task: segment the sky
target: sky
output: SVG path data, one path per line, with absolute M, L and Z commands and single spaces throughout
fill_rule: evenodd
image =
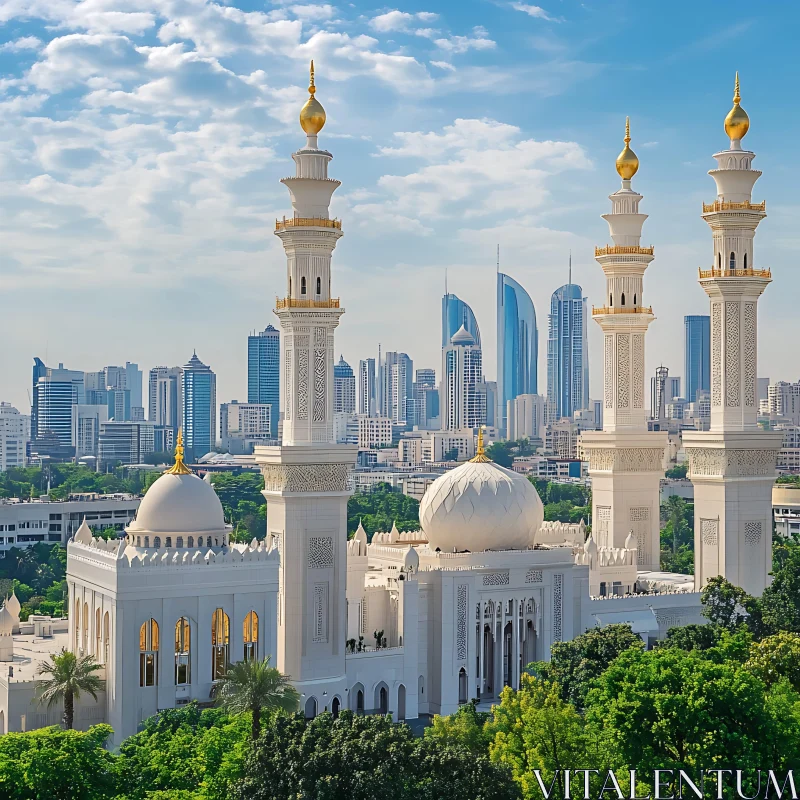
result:
M 0 15 L 0 398 L 27 412 L 32 357 L 86 371 L 130 360 L 146 371 L 154 365 L 181 365 L 195 352 L 218 374 L 217 401 L 246 400 L 246 336 L 274 322 L 274 297 L 285 294 L 285 258 L 273 222 L 291 211 L 288 193 L 278 180 L 294 172 L 291 153 L 305 143 L 297 115 L 307 96 L 308 61 L 315 59 L 317 94 L 328 114 L 319 144 L 334 154 L 329 175 L 343 181 L 331 205 L 344 230 L 333 257 L 333 292 L 347 309 L 337 332 L 337 351 L 353 366 L 379 349 L 406 351 L 418 367 L 440 367 L 440 306 L 447 272 L 449 288 L 474 308 L 481 330 L 487 379 L 495 379 L 495 274 L 498 243 L 502 270 L 526 287 L 536 307 L 539 331 L 539 391 L 545 393 L 547 320 L 550 294 L 567 280 L 568 255 L 590 305 L 602 303 L 605 282 L 592 247 L 608 243 L 608 195 L 620 188 L 613 162 L 621 149 L 626 114 L 641 167 L 634 181 L 647 215 L 642 243 L 655 245 L 656 259 L 646 272 L 644 300 L 657 314 L 646 339 L 648 375 L 663 362 L 674 376 L 683 374 L 683 315 L 708 312 L 708 300 L 695 278 L 712 260 L 711 234 L 700 216 L 701 202 L 715 199 L 712 154 L 729 146 L 723 130 L 737 68 L 751 127 L 744 144 L 758 154 L 754 201 L 767 200 L 767 216 L 756 236 L 754 267 L 771 267 L 774 279 L 760 302 L 759 376 L 795 381 L 800 375 L 796 330 L 798 217 L 796 141 L 800 110 L 795 98 L 800 69 L 795 53 L 800 7 L 790 4 L 542 0 L 542 7 L 515 0 L 472 0 L 397 4 L 184 0 L 1 0 Z M 590 320 L 591 396 L 602 393 L 600 328 Z

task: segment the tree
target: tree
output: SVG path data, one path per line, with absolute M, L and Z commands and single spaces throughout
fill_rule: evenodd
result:
M 702 614 L 713 623 L 718 625 L 728 630 L 733 630 L 746 620 L 746 606 L 750 596 L 742 589 L 734 585 L 721 576 L 715 576 L 708 581 L 701 594 L 701 600 L 703 607 Z
M 514 455 L 512 451 L 516 443 L 508 441 L 500 441 L 493 443 L 486 448 L 486 455 L 495 463 L 506 468 L 511 468 L 513 461 Z
M 764 627 L 769 632 L 787 631 L 800 633 L 800 547 L 786 542 L 775 548 L 773 581 L 764 591 L 760 600 L 759 608 Z
M 666 478 L 675 479 L 683 479 L 687 477 L 688 471 L 688 464 L 685 463 L 677 465 L 666 470 L 665 475 Z
M 10 733 L 0 736 L 0 796 L 9 800 L 32 800 L 40 798 L 95 800 L 109 800 L 115 796 L 115 757 L 103 747 L 113 730 L 107 725 L 95 725 L 86 732 L 66 731 L 54 726 L 25 733 Z
M 270 666 L 270 656 L 260 661 L 254 659 L 233 664 L 222 679 L 217 694 L 217 701 L 228 713 L 236 715 L 248 712 L 252 714 L 251 735 L 253 741 L 257 740 L 261 731 L 261 716 L 263 711 L 283 711 L 289 713 L 296 711 L 299 701 L 299 694 L 290 683 L 290 679 L 277 669 Z
M 594 628 L 568 642 L 554 643 L 551 648 L 551 662 L 537 662 L 533 667 L 533 671 L 545 680 L 553 682 L 560 687 L 560 695 L 563 700 L 571 702 L 579 711 L 583 708 L 586 695 L 596 678 L 622 653 L 629 649 L 641 650 L 644 646 L 641 638 L 632 632 L 630 625 L 624 624 L 617 624 L 599 628 Z
M 462 705 L 455 714 L 448 716 L 434 715 L 431 726 L 425 729 L 424 736 L 441 747 L 448 747 L 452 746 L 466 749 L 475 756 L 487 754 L 492 737 L 487 728 L 487 723 L 493 716 L 488 712 L 478 712 L 476 708 L 476 701 Z
M 457 447 L 449 449 L 442 454 L 443 461 L 456 461 L 458 457 L 459 452 Z
M 723 632 L 721 627 L 712 623 L 707 624 L 694 624 L 670 628 L 667 633 L 666 639 L 658 643 L 658 647 L 675 647 L 687 651 L 697 650 L 702 651 L 710 649 L 718 644 Z
M 72 729 L 74 718 L 74 700 L 80 698 L 82 692 L 89 694 L 96 700 L 98 692 L 102 691 L 104 687 L 103 681 L 93 673 L 102 668 L 90 655 L 79 657 L 64 648 L 58 654 L 54 654 L 49 660 L 39 665 L 38 676 L 50 676 L 37 683 L 36 691 L 39 704 L 46 703 L 48 708 L 63 701 L 64 707 L 64 724 L 66 729 Z
M 763 681 L 766 686 L 771 687 L 783 679 L 787 679 L 795 691 L 800 691 L 800 635 L 795 633 L 782 631 L 753 644 L 750 651 L 750 657 L 745 666 Z
M 541 792 L 533 770 L 540 770 L 544 781 L 548 783 L 554 776 L 558 779 L 559 796 L 564 798 L 563 769 L 572 769 L 586 761 L 588 741 L 586 737 L 582 718 L 573 706 L 562 699 L 558 685 L 523 673 L 519 692 L 506 687 L 501 694 L 500 704 L 494 708 L 494 718 L 486 727 L 493 738 L 489 748 L 492 761 L 507 766 L 520 787 L 524 798 L 541 798 Z
M 393 489 L 388 483 L 378 483 L 369 494 L 355 494 L 348 500 L 348 535 L 352 536 L 362 523 L 369 539 L 377 531 L 389 531 L 394 523 L 400 531 L 411 531 L 419 529 L 419 501 Z
M 676 495 L 672 495 L 667 498 L 665 505 L 668 519 L 672 526 L 672 550 L 673 554 L 677 553 L 683 529 L 687 527 L 685 522 L 686 502 L 680 497 Z

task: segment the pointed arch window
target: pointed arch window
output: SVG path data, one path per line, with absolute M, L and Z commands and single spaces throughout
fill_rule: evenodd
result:
M 624 306 L 625 304 L 625 295 L 623 291 L 621 294 L 621 305 Z
M 140 657 L 140 687 L 156 686 L 158 681 L 159 626 L 157 622 L 151 618 L 141 625 L 139 641 Z
M 735 253 L 731 251 L 729 262 L 729 267 L 730 271 L 735 271 L 736 269 L 736 262 Z
M 307 293 L 306 280 L 305 276 L 304 276 L 302 277 L 301 278 L 301 295 L 305 295 Z
M 228 656 L 229 652 L 229 617 L 221 608 L 217 608 L 213 613 L 212 618 L 212 680 L 218 680 L 226 675 L 229 660 Z
M 157 537 L 154 537 L 154 545 L 153 543 L 154 548 L 159 549 L 161 548 L 161 539 L 159 536 L 155 536 Z
M 743 269 L 746 271 L 748 267 L 747 258 L 747 253 L 745 253 L 743 257 Z
M 259 622 L 257 613 L 251 610 L 245 617 L 243 625 L 243 641 L 244 645 L 243 658 L 244 661 L 254 661 L 258 659 L 258 626 Z
M 190 684 L 190 654 L 191 634 L 189 621 L 186 617 L 182 617 L 176 622 L 175 633 L 175 684 L 179 686 Z
M 722 270 L 721 269 L 721 253 L 718 253 L 718 269 Z
M 316 283 L 316 294 L 319 295 L 321 294 L 321 278 L 317 276 Z
M 637 304 L 637 295 L 635 292 L 633 302 L 634 308 Z
M 610 293 L 609 298 L 609 306 L 612 307 L 613 307 L 613 293 Z

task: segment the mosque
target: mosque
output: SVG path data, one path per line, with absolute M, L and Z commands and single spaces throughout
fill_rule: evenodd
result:
M 399 720 L 452 712 L 475 697 L 488 708 L 505 686 L 517 687 L 526 663 L 549 658 L 551 647 L 594 627 L 625 621 L 650 644 L 674 625 L 702 622 L 699 591 L 710 576 L 720 574 L 758 595 L 767 584 L 771 543 L 771 488 L 780 436 L 756 428 L 756 304 L 772 276 L 756 266 L 752 242 L 765 205 L 751 202 L 751 190 L 760 173 L 752 169 L 754 154 L 741 148 L 750 122 L 740 104 L 738 75 L 733 109 L 724 122 L 730 148 L 715 155 L 717 199 L 702 208 L 713 235 L 714 263 L 698 277 L 712 304 L 712 430 L 685 437 L 695 495 L 696 576 L 659 573 L 659 479 L 663 476 L 666 438 L 647 430 L 644 399 L 644 345 L 653 310 L 644 304 L 643 276 L 655 252 L 639 243 L 645 216 L 632 182 L 640 163 L 630 147 L 630 128 L 616 166 L 622 181 L 605 216 L 613 243 L 596 249 L 595 256 L 607 278 L 606 298 L 592 313 L 604 334 L 604 430 L 582 435 L 593 484 L 593 530 L 587 539 L 585 526 L 543 522 L 543 504 L 530 481 L 488 459 L 479 430 L 475 457 L 435 480 L 421 501 L 419 531 L 375 533 L 370 542 L 362 526 L 349 541 L 345 526 L 356 447 L 333 443 L 334 332 L 345 309 L 331 293 L 331 258 L 343 226 L 329 215 L 329 202 L 340 182 L 327 176 L 332 155 L 318 144 L 326 113 L 317 99 L 312 61 L 309 97 L 299 116 L 306 143 L 292 155 L 296 174 L 283 180 L 291 196 L 292 214 L 275 223 L 287 257 L 285 295 L 275 301 L 282 332 L 283 444 L 256 449 L 267 503 L 267 538 L 246 545 L 232 543 L 215 490 L 186 467 L 179 438 L 174 465 L 150 487 L 122 540 L 95 538 L 85 521 L 68 546 L 69 622 L 36 617 L 20 624 L 17 598 L 6 601 L 0 618 L 0 732 L 29 729 L 59 721 L 33 700 L 36 665 L 62 645 L 100 661 L 106 688 L 96 701 L 82 696 L 77 708 L 76 727 L 106 720 L 118 744 L 158 710 L 213 699 L 216 683 L 234 661 L 267 657 L 295 683 L 306 716 L 346 708 L 365 713 L 390 713 Z

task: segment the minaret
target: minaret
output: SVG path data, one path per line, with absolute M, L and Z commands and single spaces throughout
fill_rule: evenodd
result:
M 648 215 L 638 213 L 642 196 L 631 188 L 631 181 L 639 167 L 639 160 L 630 147 L 630 124 L 626 119 L 625 146 L 616 161 L 616 169 L 622 180 L 621 188 L 610 196 L 612 212 L 605 215 L 613 244 L 595 248 L 595 257 L 606 275 L 606 292 L 603 306 L 593 308 L 593 318 L 601 327 L 604 337 L 604 367 L 603 432 L 584 432 L 581 437 L 582 446 L 588 459 L 593 491 L 593 532 L 599 547 L 623 548 L 631 532 L 636 542 L 638 567 L 643 570 L 658 570 L 660 559 L 659 524 L 660 480 L 663 476 L 663 460 L 667 437 L 665 433 L 648 432 L 645 402 L 645 335 L 654 315 L 643 299 L 643 276 L 654 255 L 653 247 L 641 247 L 642 226 Z
M 329 199 L 341 183 L 328 177 L 329 152 L 318 149 L 318 135 L 326 121 L 325 111 L 315 96 L 314 69 L 312 61 L 308 100 L 300 112 L 300 124 L 306 134 L 306 145 L 292 155 L 296 176 L 281 180 L 290 192 L 293 214 L 276 222 L 275 234 L 282 240 L 287 258 L 286 297 L 277 299 L 275 312 L 282 328 L 283 439 L 280 447 L 256 447 L 256 459 L 264 474 L 267 503 L 267 537 L 280 551 L 277 667 L 290 677 L 301 695 L 301 709 L 310 715 L 332 709 L 336 697 L 340 708 L 347 707 L 345 672 L 346 611 L 346 518 L 350 471 L 355 462 L 357 447 L 334 444 L 333 417 L 333 393 L 334 331 L 344 311 L 331 295 L 331 255 L 342 233 L 340 221 L 329 218 Z
M 713 234 L 713 260 L 710 269 L 699 270 L 699 282 L 710 299 L 711 331 L 711 420 L 709 432 L 684 432 L 683 443 L 690 463 L 689 475 L 694 485 L 695 533 L 695 585 L 699 591 L 712 576 L 720 575 L 754 595 L 760 595 L 768 583 L 768 573 L 771 568 L 772 518 L 771 492 L 782 433 L 762 431 L 757 427 L 757 301 L 771 280 L 770 270 L 757 268 L 753 247 L 755 230 L 765 215 L 765 203 L 752 203 L 752 188 L 762 173 L 751 168 L 755 153 L 742 149 L 742 140 L 749 130 L 750 119 L 740 104 L 739 78 L 737 73 L 732 107 L 723 124 L 731 146 L 713 156 L 719 166 L 709 172 L 716 184 L 717 200 L 703 205 L 702 214 Z

